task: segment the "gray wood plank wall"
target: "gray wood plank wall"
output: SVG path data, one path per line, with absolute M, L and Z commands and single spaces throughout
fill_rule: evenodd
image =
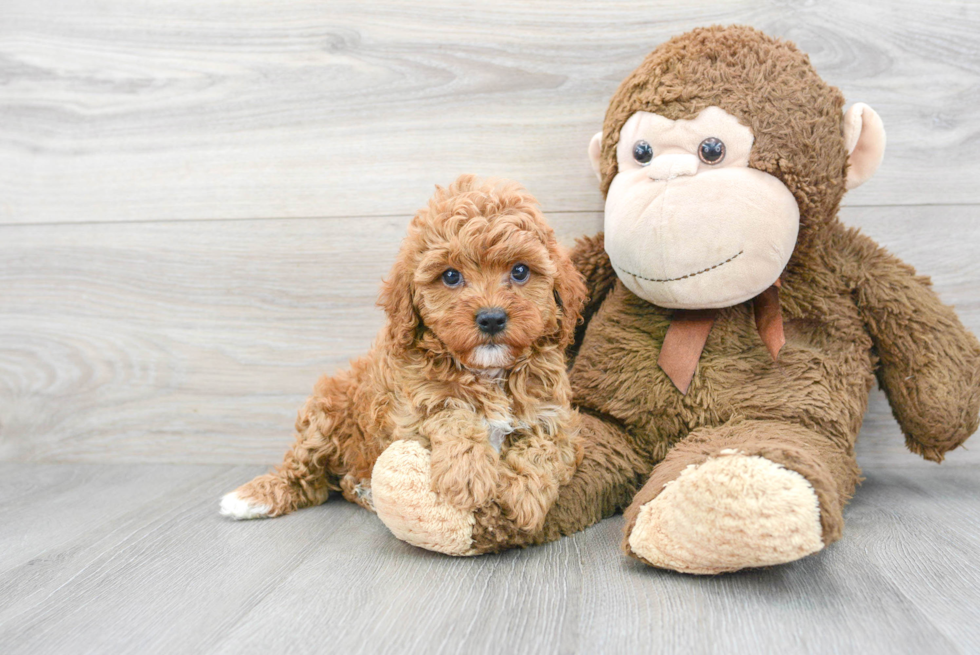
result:
M 953 452 L 942 469 L 908 454 L 884 397 L 875 391 L 858 449 L 868 479 L 848 509 L 846 538 L 818 555 L 784 566 L 707 579 L 655 571 L 617 553 L 621 516 L 544 547 L 461 561 L 412 548 L 392 537 L 376 517 L 341 501 L 271 521 L 236 523 L 217 516 L 216 498 L 281 459 L 297 410 L 315 380 L 367 349 L 383 318 L 373 303 L 410 217 L 433 190 L 464 172 L 517 178 L 535 194 L 565 243 L 602 228 L 602 201 L 584 151 L 617 84 L 655 44 L 697 25 L 747 23 L 798 42 L 827 81 L 879 110 L 888 131 L 888 152 L 877 177 L 848 196 L 842 216 L 927 274 L 972 330 L 980 332 L 980 111 L 980 4 L 972 0 L 670 1 L 264 0 L 1 0 L 0 5 L 0 653 L 139 652 L 549 653 L 693 652 L 977 653 L 979 448 Z
M 584 151 L 614 88 L 654 45 L 696 25 L 743 22 L 798 42 L 827 81 L 879 110 L 888 131 L 888 152 L 877 177 L 847 197 L 842 220 L 862 228 L 934 279 L 941 296 L 958 307 L 966 324 L 980 332 L 980 279 L 975 254 L 980 243 L 980 111 L 980 4 L 926 0 L 806 3 L 764 2 L 495 2 L 260 2 L 5 0 L 0 6 L 0 460 L 27 462 L 274 463 L 288 444 L 295 412 L 319 373 L 332 371 L 368 347 L 382 317 L 373 302 L 408 220 L 433 190 L 463 172 L 512 177 L 532 190 L 565 241 L 600 229 L 602 201 Z M 920 465 L 905 450 L 882 395 L 875 393 L 861 441 L 863 463 Z M 976 451 L 956 451 L 948 460 L 952 465 L 978 463 Z

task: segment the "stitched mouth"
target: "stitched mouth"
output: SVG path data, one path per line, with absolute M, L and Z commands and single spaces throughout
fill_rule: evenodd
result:
M 687 279 L 691 278 L 716 269 L 734 260 L 744 253 L 744 250 L 737 253 L 731 257 L 719 263 L 701 270 L 678 277 L 661 279 L 645 277 L 632 272 L 626 269 L 619 269 L 637 279 L 654 282 L 662 282 L 662 283 Z

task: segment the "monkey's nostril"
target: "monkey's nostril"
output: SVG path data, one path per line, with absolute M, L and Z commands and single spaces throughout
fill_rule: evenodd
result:
M 507 313 L 502 308 L 485 308 L 478 311 L 475 318 L 477 325 L 481 332 L 489 335 L 493 335 L 499 333 L 506 327 L 507 319 Z

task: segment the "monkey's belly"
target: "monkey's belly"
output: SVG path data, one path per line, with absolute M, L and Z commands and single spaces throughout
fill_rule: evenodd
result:
M 787 321 L 785 327 L 787 342 L 774 363 L 755 327 L 751 304 L 722 309 L 709 336 L 687 395 L 682 395 L 656 363 L 672 312 L 643 301 L 618 284 L 591 321 L 570 375 L 576 405 L 609 415 L 624 423 L 646 452 L 659 453 L 697 427 L 719 425 L 735 417 L 799 423 L 842 443 L 852 443 L 860 427 L 874 375 L 870 341 L 856 313 L 843 312 L 844 320 L 835 320 L 834 329 L 819 321 Z

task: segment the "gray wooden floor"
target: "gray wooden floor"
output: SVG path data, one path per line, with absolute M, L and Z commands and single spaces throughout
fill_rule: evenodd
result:
M 243 523 L 223 520 L 215 513 L 217 495 L 261 470 L 257 467 L 219 465 L 1 464 L 0 477 L 3 493 L 0 576 L 0 653 L 140 652 L 532 653 L 761 652 L 949 653 L 980 651 L 975 595 L 980 581 L 977 501 L 980 483 L 973 467 L 899 467 L 871 473 L 847 513 L 847 537 L 821 554 L 792 565 L 719 577 L 694 577 L 653 570 L 620 556 L 615 546 L 622 526 L 619 516 L 550 546 L 471 559 L 456 559 L 413 548 L 393 538 L 375 516 L 340 500 L 276 520 Z
M 585 152 L 616 86 L 658 42 L 697 25 L 744 22 L 798 42 L 827 81 L 879 110 L 888 131 L 888 151 L 877 177 L 848 196 L 841 216 L 929 275 L 972 330 L 980 332 L 980 156 L 980 4 L 969 0 L 708 1 L 460 0 L 239 0 L 3 0 L 0 4 L 0 653 L 399 652 L 980 653 L 980 447 L 953 452 L 941 468 L 909 455 L 882 394 L 874 392 L 858 448 L 867 479 L 848 509 L 844 540 L 794 566 L 700 579 L 651 570 L 619 556 L 619 517 L 550 546 L 461 561 L 413 549 L 393 539 L 374 517 L 340 501 L 270 522 L 233 523 L 217 516 L 218 496 L 281 459 L 296 411 L 316 378 L 366 350 L 382 319 L 373 302 L 409 219 L 433 189 L 464 172 L 513 177 L 533 191 L 565 243 L 602 227 L 602 201 Z

